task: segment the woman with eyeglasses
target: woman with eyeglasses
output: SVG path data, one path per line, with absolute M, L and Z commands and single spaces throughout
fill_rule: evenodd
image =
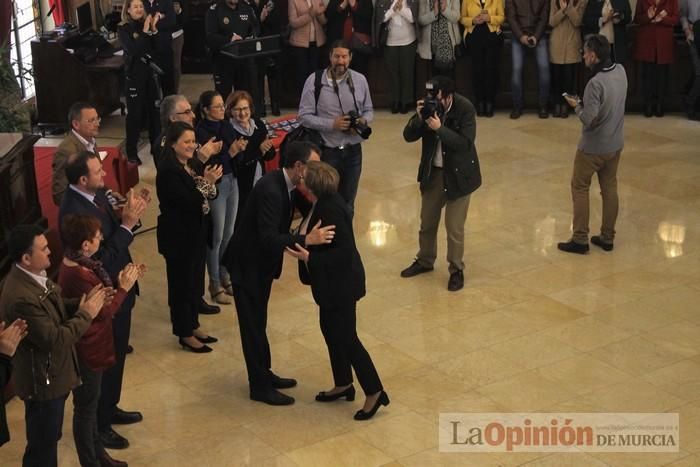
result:
M 119 274 L 115 285 L 100 261 L 91 258 L 99 249 L 102 238 L 100 219 L 86 215 L 68 215 L 64 218 L 61 232 L 65 234 L 64 243 L 64 257 L 59 270 L 58 283 L 61 287 L 63 296 L 67 298 L 79 298 L 88 293 L 97 285 L 115 289 L 110 303 L 103 307 L 75 346 L 82 384 L 73 390 L 74 413 L 73 418 L 73 434 L 76 448 L 81 466 L 115 465 L 120 462 L 111 458 L 103 446 L 99 435 L 97 421 L 97 410 L 103 371 L 116 364 L 112 326 L 112 320 L 128 293 L 142 275 L 145 267 L 129 263 Z
M 158 63 L 154 62 L 153 57 L 158 57 L 160 44 L 157 39 L 159 15 L 147 15 L 142 0 L 125 0 L 122 11 L 122 22 L 118 29 L 118 37 L 125 54 L 125 92 L 127 109 L 126 124 L 126 151 L 128 160 L 133 163 L 142 164 L 138 154 L 138 141 L 144 119 L 148 122 L 149 138 L 152 150 L 157 146 L 157 139 L 160 133 L 160 124 L 158 106 L 161 97 L 158 73 Z
M 272 141 L 268 136 L 265 123 L 255 117 L 255 111 L 250 94 L 245 91 L 239 90 L 228 96 L 226 104 L 226 114 L 235 131 L 235 138 L 247 141 L 245 149 L 239 153 L 235 159 L 239 197 L 238 205 L 242 210 L 255 183 L 265 172 L 264 162 L 273 159 L 276 153 Z
M 225 105 L 221 94 L 215 91 L 206 91 L 201 94 L 195 113 L 197 118 L 196 135 L 197 142 L 202 145 L 214 138 L 222 143 L 221 151 L 210 158 L 207 164 L 221 165 L 224 173 L 217 184 L 218 196 L 211 203 L 212 233 L 211 243 L 207 253 L 207 268 L 209 275 L 209 290 L 212 300 L 219 304 L 231 304 L 233 292 L 230 277 L 221 261 L 225 248 L 233 234 L 239 203 L 239 192 L 237 178 L 236 158 L 247 148 L 248 141 L 235 132 L 231 123 L 226 117 Z
M 167 129 L 165 147 L 156 178 L 156 184 L 160 213 L 158 217 L 157 236 L 158 251 L 165 257 L 168 289 L 168 300 L 173 332 L 183 349 L 196 353 L 207 353 L 213 351 L 207 344 L 218 342 L 216 338 L 209 335 L 201 329 L 198 318 L 201 300 L 201 282 L 204 275 L 207 242 L 211 235 L 211 203 L 217 196 L 216 182 L 222 177 L 222 167 L 218 164 L 205 165 L 194 155 L 197 145 L 194 128 L 184 122 L 174 122 Z

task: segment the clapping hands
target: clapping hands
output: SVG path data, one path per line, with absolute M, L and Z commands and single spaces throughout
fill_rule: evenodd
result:
M 16 319 L 11 325 L 6 327 L 5 322 L 0 322 L 0 353 L 9 357 L 13 356 L 20 342 L 27 334 L 27 323 L 21 319 Z

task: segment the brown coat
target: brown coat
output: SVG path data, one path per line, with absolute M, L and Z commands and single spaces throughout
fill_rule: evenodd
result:
M 289 24 L 291 28 L 289 42 L 291 46 L 308 48 L 310 42 L 311 24 L 312 20 L 315 27 L 315 38 L 316 46 L 320 47 L 324 45 L 326 41 L 326 35 L 324 30 L 324 26 L 327 22 L 325 14 L 317 16 L 311 16 L 309 13 L 309 8 L 306 0 L 289 0 L 288 6 L 289 20 Z M 315 3 L 319 0 L 313 0 Z
M 68 162 L 69 157 L 76 155 L 81 152 L 88 150 L 85 146 L 75 135 L 73 131 L 69 132 L 58 147 L 53 159 L 52 166 L 52 192 L 53 200 L 56 205 L 60 206 L 64 193 L 67 188 L 68 184 L 65 172 L 65 168 Z
M 549 48 L 550 62 L 554 64 L 571 64 L 581 62 L 582 58 L 580 51 L 582 44 L 580 29 L 583 16 L 588 0 L 569 0 L 565 9 L 561 9 L 559 5 L 559 0 L 551 0 L 549 24 L 552 28 L 549 41 Z
M 78 309 L 79 299 L 61 299 L 61 288 L 54 285 L 53 291 L 48 293 L 28 274 L 13 265 L 5 280 L 3 287 L 0 291 L 0 318 L 8 324 L 19 318 L 28 323 L 28 334 L 18 346 L 13 362 L 14 369 L 13 374 L 17 395 L 24 400 L 49 400 L 64 396 L 80 384 L 76 352 L 74 346 L 90 325 L 92 320 L 87 312 Z

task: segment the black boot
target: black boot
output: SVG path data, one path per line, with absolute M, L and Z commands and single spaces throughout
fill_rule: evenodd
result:
M 482 101 L 477 103 L 477 116 L 484 116 L 485 114 L 485 103 Z
M 494 115 L 494 107 L 492 102 L 486 102 L 485 105 L 485 110 L 484 115 L 489 118 L 493 117 Z

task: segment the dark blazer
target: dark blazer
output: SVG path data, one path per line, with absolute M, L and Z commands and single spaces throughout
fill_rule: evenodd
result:
M 408 142 L 413 142 L 422 138 L 422 149 L 418 175 L 418 180 L 422 191 L 430 177 L 437 144 L 439 138 L 442 145 L 444 185 L 446 190 L 448 199 L 456 199 L 471 193 L 480 187 L 482 182 L 480 167 L 475 144 L 476 132 L 475 108 L 469 100 L 455 92 L 452 106 L 440 128 L 436 131 L 431 130 L 420 116 L 416 114 L 408 121 L 403 133 L 404 139 Z
M 344 28 L 345 21 L 348 15 L 352 16 L 353 31 L 371 36 L 372 30 L 373 5 L 372 0 L 358 0 L 354 11 L 348 4 L 344 10 L 338 10 L 342 0 L 329 0 L 326 11 L 327 23 L 326 27 L 327 35 L 327 39 L 329 43 L 343 38 Z
M 549 23 L 550 9 L 550 5 L 549 0 L 506 0 L 505 5 L 505 14 L 513 34 L 513 40 L 518 41 L 521 36 L 526 35 L 532 35 L 539 41 L 544 34 Z
M 54 285 L 51 293 L 47 293 L 33 278 L 13 264 L 0 293 L 0 318 L 9 324 L 18 319 L 24 319 L 28 325 L 28 335 L 20 343 L 15 354 L 13 378 L 18 396 L 24 400 L 46 401 L 64 396 L 74 388 L 80 384 L 77 357 L 74 346 L 93 321 L 88 313 L 78 309 L 79 299 L 61 299 L 61 287 Z
M 365 296 L 365 271 L 355 241 L 352 225 L 352 219 L 346 203 L 338 193 L 321 197 L 317 201 L 308 223 L 310 227 L 315 225 L 321 219 L 321 226 L 335 225 L 335 235 L 331 244 L 309 246 L 310 257 L 307 264 L 311 280 L 311 287 L 313 296 L 316 303 L 323 308 L 333 308 L 357 301 Z
M 105 195 L 103 190 L 99 190 L 95 197 L 95 202 L 106 208 L 102 209 L 74 190 L 69 186 L 66 190 L 59 212 L 59 228 L 62 228 L 63 218 L 69 214 L 79 214 L 97 217 L 101 222 L 101 231 L 104 237 L 98 250 L 93 257 L 103 262 L 103 266 L 115 283 L 119 273 L 132 259 L 129 252 L 129 246 L 133 240 L 133 234 L 121 227 L 121 223 Z M 138 284 L 129 292 L 138 294 Z
M 74 132 L 70 130 L 58 147 L 52 162 L 52 194 L 54 203 L 58 206 L 60 206 L 64 193 L 68 185 L 65 170 L 69 158 L 80 153 L 87 150 L 86 146 L 75 136 Z
M 632 14 L 629 0 L 611 0 L 611 4 L 614 11 L 619 13 L 620 22 L 613 25 L 614 42 L 613 47 L 615 62 L 624 64 L 627 59 L 627 52 L 626 25 L 630 23 L 632 19 Z M 592 34 L 599 34 L 599 20 L 602 15 L 602 11 L 605 1 L 603 0 L 589 0 L 584 11 L 581 30 L 582 37 Z
M 282 268 L 284 250 L 286 246 L 293 247 L 294 243 L 304 244 L 304 237 L 290 233 L 292 211 L 285 179 L 281 168 L 263 176 L 254 187 L 242 211 L 239 211 L 240 222 L 226 250 L 222 262 L 230 273 L 233 283 L 255 293 L 267 281 L 279 278 Z M 308 212 L 309 204 L 298 191 L 293 189 L 294 205 L 304 213 Z
M 159 32 L 153 35 L 150 35 L 143 32 L 143 21 L 132 21 L 130 20 L 119 25 L 118 30 L 118 35 L 120 44 L 124 50 L 125 60 L 125 73 L 130 85 L 136 86 L 143 89 L 149 86 L 152 82 L 153 71 L 149 65 L 142 60 L 147 55 L 151 57 L 159 67 L 164 68 L 163 58 L 159 48 L 163 45 L 158 38 L 161 34 L 170 38 L 170 32 Z
M 193 241 L 206 241 L 211 233 L 211 216 L 203 214 L 202 207 L 204 197 L 196 187 L 193 177 L 189 175 L 175 157 L 171 149 L 167 149 L 164 153 L 159 165 L 156 180 L 156 190 L 160 205 L 160 213 L 158 217 L 157 236 L 158 252 L 165 256 L 182 256 L 199 249 L 193 249 Z M 203 165 L 193 158 L 191 165 L 194 171 L 200 176 L 203 172 Z

